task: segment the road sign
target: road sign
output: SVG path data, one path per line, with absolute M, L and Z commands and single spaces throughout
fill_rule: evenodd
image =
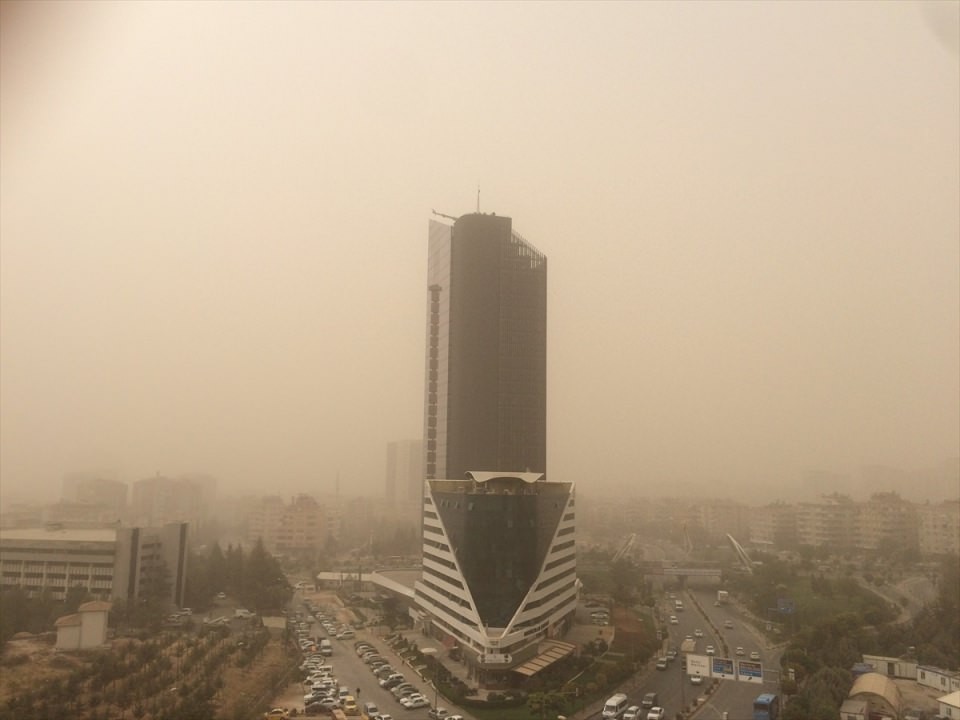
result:
M 735 680 L 736 676 L 733 659 L 713 657 L 711 664 L 711 673 L 712 677 L 722 679 Z
M 686 654 L 687 666 L 687 673 L 690 675 L 700 675 L 703 677 L 711 677 L 710 656 L 702 655 Z
M 761 663 L 753 661 L 739 660 L 737 664 L 737 679 L 740 681 L 763 684 L 763 671 Z

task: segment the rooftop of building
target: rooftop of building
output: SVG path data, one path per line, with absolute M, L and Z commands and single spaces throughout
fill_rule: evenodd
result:
M 115 542 L 117 538 L 117 528 L 67 528 L 59 526 L 49 527 L 18 528 L 0 529 L 0 542 L 12 541 L 29 542 Z
M 469 471 L 463 480 L 433 480 L 429 481 L 434 489 L 444 492 L 474 495 L 493 494 L 557 495 L 568 494 L 573 484 L 568 482 L 547 482 L 543 473 L 515 473 L 476 471 Z

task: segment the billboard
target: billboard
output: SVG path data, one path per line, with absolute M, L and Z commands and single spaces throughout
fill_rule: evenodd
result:
M 737 676 L 735 672 L 734 663 L 733 659 L 725 658 L 711 657 L 711 676 L 720 679 L 735 680 Z
M 708 679 L 711 675 L 710 656 L 702 655 L 686 654 L 687 666 L 687 671 L 688 675 L 700 675 Z
M 737 663 L 737 679 L 740 681 L 763 684 L 763 671 L 761 663 L 753 661 L 739 660 Z

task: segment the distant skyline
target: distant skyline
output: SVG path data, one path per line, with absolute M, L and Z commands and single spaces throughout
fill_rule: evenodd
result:
M 775 3 L 226 3 L 88 2 L 0 3 L 0 497 L 56 498 L 65 474 L 102 468 L 128 483 L 154 475 L 210 474 L 223 494 L 314 492 L 383 493 L 386 443 L 422 435 L 427 220 L 431 208 L 455 216 L 479 209 L 507 216 L 548 258 L 547 466 L 552 481 L 575 481 L 580 493 L 657 495 L 667 487 L 752 498 L 799 486 L 811 470 L 856 478 L 868 464 L 922 473 L 960 458 L 960 4 L 951 2 Z M 916 479 L 901 494 L 925 492 Z

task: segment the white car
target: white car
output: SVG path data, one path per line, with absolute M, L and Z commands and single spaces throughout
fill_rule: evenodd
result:
M 665 720 L 665 709 L 661 707 L 654 707 L 647 713 L 647 720 Z
M 670 615 L 669 618 L 669 623 L 673 625 L 675 625 L 679 624 L 678 618 L 674 615 Z
M 745 652 L 743 647 L 738 646 L 735 652 L 737 656 L 742 656 L 746 653 Z
M 715 653 L 715 649 L 713 645 L 707 645 L 706 648 L 706 654 L 709 655 L 714 655 Z
M 422 694 L 415 693 L 401 700 L 401 705 L 407 709 L 416 709 L 429 706 L 429 702 L 427 700 Z
M 623 716 L 621 720 L 641 720 L 641 707 L 633 705 L 628 707 Z
M 704 636 L 703 632 L 701 629 L 697 628 L 694 632 L 695 637 L 699 638 L 703 638 Z
M 758 661 L 760 660 L 760 656 L 759 652 L 753 650 L 750 654 L 750 659 L 753 660 Z
M 698 673 L 690 676 L 690 680 L 691 684 L 696 685 L 701 685 L 703 682 L 703 677 Z

